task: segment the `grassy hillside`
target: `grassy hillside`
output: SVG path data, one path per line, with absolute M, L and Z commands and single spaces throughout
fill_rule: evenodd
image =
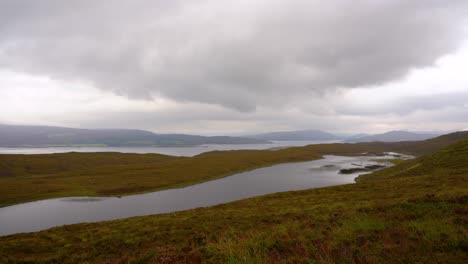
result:
M 457 132 L 422 141 L 384 142 L 370 142 L 366 143 L 344 144 L 340 143 L 330 144 L 325 144 L 306 146 L 309 148 L 313 148 L 317 153 L 324 154 L 329 154 L 333 153 L 347 155 L 354 153 L 373 152 L 396 152 L 410 154 L 416 156 L 426 155 L 445 147 L 449 145 L 468 138 L 468 131 L 460 131 L 462 132 Z
M 48 154 L 30 155 L 12 154 L 14 155 L 0 155 L 0 178 L 24 176 L 52 174 L 55 173 L 76 171 L 108 166 L 123 165 L 152 164 L 165 161 L 178 159 L 175 157 L 158 154 L 143 154 L 121 153 L 73 153 Z
M 411 142 L 340 144 L 342 143 L 313 145 L 284 149 L 275 151 L 261 150 L 215 151 L 192 157 L 174 157 L 156 154 L 91 153 L 75 153 L 32 155 L 0 155 L 0 206 L 4 206 L 22 202 L 55 197 L 76 196 L 104 196 L 121 195 L 145 192 L 190 185 L 196 183 L 226 176 L 248 170 L 280 163 L 303 161 L 316 159 L 325 154 L 354 155 L 369 152 L 380 153 L 386 151 L 392 151 L 420 155 L 424 153 L 429 153 L 464 138 L 468 138 L 468 132 L 459 132 L 424 141 Z
M 466 263 L 468 259 L 468 175 L 466 167 L 468 163 L 468 139 L 415 161 L 404 162 L 392 168 L 361 177 L 357 184 L 346 185 L 302 191 L 279 193 L 212 207 L 162 215 L 138 217 L 114 221 L 66 226 L 35 233 L 13 235 L 0 238 L 0 263 L 149 263 L 198 263 L 202 261 L 208 263 L 413 263 Z
M 386 179 L 406 178 L 417 177 L 424 175 L 434 174 L 443 175 L 455 174 L 464 175 L 468 175 L 468 145 L 465 140 L 452 145 L 448 148 L 442 149 L 431 155 L 423 156 L 403 163 L 398 166 L 392 167 L 382 171 L 376 172 L 371 175 L 363 175 L 357 178 L 358 181 L 372 181 Z

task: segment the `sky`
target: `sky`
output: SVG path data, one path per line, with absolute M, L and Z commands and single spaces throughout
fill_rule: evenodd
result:
M 431 0 L 419 1 L 397 0 L 327 0 L 201 0 L 193 1 L 171 0 L 81 0 L 71 1 L 49 0 L 2 0 L 0 5 L 0 124 L 45 125 L 85 128 L 122 128 L 143 129 L 161 133 L 224 134 L 239 134 L 308 129 L 317 129 L 342 133 L 378 133 L 392 130 L 449 131 L 468 129 L 468 0 Z

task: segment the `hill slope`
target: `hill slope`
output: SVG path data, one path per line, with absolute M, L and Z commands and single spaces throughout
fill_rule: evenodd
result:
M 357 184 L 274 194 L 217 206 L 161 215 L 138 217 L 114 221 L 66 226 L 40 232 L 0 237 L 0 263 L 24 262 L 45 263 L 80 263 L 84 262 L 101 263 L 198 263 L 202 261 L 212 263 L 307 263 L 311 261 L 318 263 L 466 263 L 468 256 L 466 249 L 468 213 L 468 176 L 466 166 L 468 162 L 468 139 L 429 155 L 361 178 Z
M 59 127 L 39 126 L 22 126 L 0 125 L 0 147 L 32 147 L 55 146 L 86 145 L 121 146 L 182 146 L 208 144 L 260 144 L 269 143 L 268 141 L 257 139 L 219 136 L 213 137 L 208 137 L 192 135 L 176 134 L 156 134 L 151 132 L 140 130 L 118 129 L 80 129 Z
M 419 177 L 423 175 L 433 175 L 437 174 L 442 175 L 447 175 L 455 173 L 464 176 L 468 181 L 468 141 L 464 140 L 449 146 L 451 147 L 444 148 L 434 153 L 414 159 L 382 171 L 376 172 L 371 175 L 362 175 L 356 180 L 361 181 L 372 181 L 386 179 L 392 179 L 414 177 Z

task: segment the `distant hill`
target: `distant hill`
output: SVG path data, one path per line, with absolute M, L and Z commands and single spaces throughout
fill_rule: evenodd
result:
M 337 140 L 341 139 L 341 138 L 333 134 L 326 132 L 318 130 L 302 130 L 298 131 L 291 131 L 275 132 L 253 135 L 248 137 L 265 140 L 282 141 L 299 141 L 304 140 L 304 141 L 308 140 L 312 141 L 317 140 Z
M 358 134 L 336 134 L 336 135 L 341 137 L 346 140 L 349 140 L 356 139 L 364 137 L 371 136 L 371 134 L 364 133 L 360 133 Z
M 270 142 L 265 140 L 239 137 L 216 136 L 210 137 L 180 134 L 157 134 L 147 131 L 141 130 L 119 129 L 81 129 L 60 127 L 42 126 L 30 126 L 0 125 L 0 147 L 34 147 L 88 145 L 111 146 L 186 146 L 206 144 L 265 144 Z
M 392 131 L 381 134 L 370 135 L 364 136 L 354 137 L 346 139 L 345 142 L 377 142 L 375 141 L 384 142 L 388 142 L 411 141 L 418 141 L 425 140 L 439 136 L 441 134 L 429 133 L 410 132 L 406 131 Z

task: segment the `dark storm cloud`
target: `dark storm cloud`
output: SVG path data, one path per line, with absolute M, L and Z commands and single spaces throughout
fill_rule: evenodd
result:
M 317 96 L 337 89 L 376 85 L 404 77 L 410 69 L 430 65 L 439 57 L 455 50 L 463 37 L 462 28 L 468 9 L 468 1 L 409 1 L 405 0 L 385 1 L 378 0 L 358 1 L 339 0 L 335 1 L 221 1 L 65 1 L 5 0 L 0 3 L 0 67 L 36 74 L 46 75 L 59 79 L 84 81 L 98 88 L 135 98 L 149 99 L 153 96 L 164 96 L 180 102 L 198 102 L 216 104 L 242 111 L 252 111 L 256 106 L 281 104 L 300 95 L 313 93 Z

